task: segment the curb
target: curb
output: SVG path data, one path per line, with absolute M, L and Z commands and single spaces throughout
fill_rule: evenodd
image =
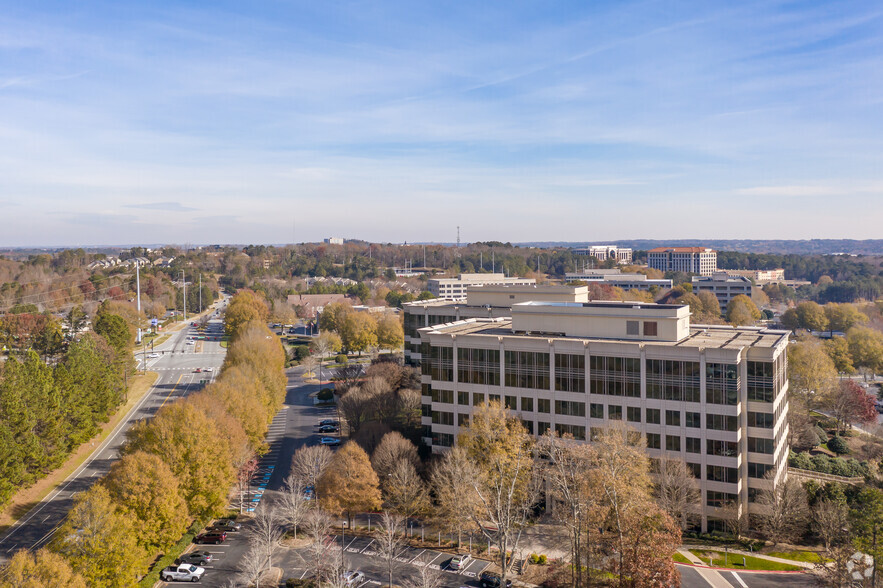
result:
M 704 565 L 688 563 L 675 562 L 675 565 L 680 565 L 718 571 L 724 571 L 746 573 L 762 573 L 785 574 L 797 574 L 810 573 L 813 571 L 809 569 L 797 570 L 749 570 L 738 568 L 727 568 L 715 567 Z

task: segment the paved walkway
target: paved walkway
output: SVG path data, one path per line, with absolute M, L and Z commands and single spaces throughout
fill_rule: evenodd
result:
M 731 548 L 727 552 L 732 555 L 747 556 L 778 563 L 792 565 L 809 570 L 815 569 L 816 564 L 798 561 L 766 555 L 755 552 L 748 552 L 741 550 Z M 725 553 L 724 549 L 712 546 L 696 545 L 685 545 L 678 551 L 683 555 L 689 559 L 692 563 L 696 563 L 707 566 L 692 554 L 687 550 L 694 549 L 708 551 L 712 551 L 720 553 Z M 739 570 L 742 571 L 752 571 L 750 570 Z
M 706 567 L 706 564 L 693 554 L 689 552 L 686 546 L 678 550 L 679 555 L 680 554 L 693 564 L 699 566 L 704 566 L 694 568 L 699 575 L 713 588 L 732 588 L 732 585 L 727 581 L 714 569 Z

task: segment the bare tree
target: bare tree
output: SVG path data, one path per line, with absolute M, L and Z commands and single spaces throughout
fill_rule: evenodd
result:
M 306 486 L 298 475 L 291 474 L 285 481 L 281 498 L 280 510 L 285 522 L 293 527 L 295 539 L 297 536 L 297 531 L 312 503 L 305 495 L 305 490 Z
M 388 575 L 389 586 L 392 587 L 392 575 L 397 563 L 396 557 L 400 554 L 405 544 L 404 531 L 405 533 L 405 521 L 404 517 L 384 511 L 375 534 L 375 539 L 378 546 L 377 550 L 380 557 L 385 561 Z
M 354 386 L 363 373 L 362 365 L 358 363 L 352 363 L 336 369 L 336 376 L 338 379 L 337 389 L 344 391 L 348 390 Z
M 333 459 L 333 453 L 331 449 L 323 445 L 304 447 L 297 450 L 292 459 L 291 469 L 292 475 L 296 477 L 303 483 L 304 487 L 311 487 L 315 489 L 319 479 Z
M 312 568 L 316 577 L 321 578 L 327 575 L 326 562 L 330 554 L 337 546 L 328 538 L 332 528 L 332 517 L 325 511 L 319 508 L 314 508 L 307 513 L 304 523 L 305 531 L 312 540 L 307 556 L 310 561 L 304 562 Z
M 312 374 L 312 377 L 315 378 L 317 374 L 315 373 L 318 361 L 313 355 L 309 355 L 303 359 L 302 363 L 305 368 L 305 377 L 308 374 Z
M 826 552 L 831 552 L 833 547 L 846 541 L 849 522 L 848 515 L 848 510 L 845 504 L 827 499 L 821 499 L 813 510 L 812 527 L 821 538 L 824 544 Z
M 740 501 L 727 501 L 721 509 L 721 517 L 724 521 L 726 527 L 734 537 L 738 540 L 747 532 L 749 520 L 747 510 L 742 508 Z
M 463 448 L 454 446 L 444 457 L 438 461 L 432 471 L 431 480 L 434 493 L 437 499 L 436 513 L 450 528 L 457 531 L 458 539 L 458 546 L 462 543 L 462 531 L 470 527 L 472 513 L 475 508 L 474 494 L 470 480 L 475 476 L 475 471 Z
M 363 423 L 372 419 L 373 415 L 373 409 L 372 405 L 373 397 L 359 387 L 353 386 L 341 397 L 338 403 L 338 409 L 340 413 L 346 421 L 352 436 L 358 432 Z
M 414 516 L 425 511 L 429 505 L 429 498 L 426 485 L 417 473 L 412 463 L 402 460 L 381 484 L 385 495 L 386 501 L 391 510 L 406 517 Z
M 239 573 L 237 577 L 240 582 L 246 586 L 253 586 L 256 588 L 260 588 L 262 579 L 268 569 L 266 565 L 265 555 L 259 545 L 255 545 L 250 548 L 241 561 L 238 569 Z
M 417 449 L 411 441 L 405 438 L 397 430 L 386 434 L 374 451 L 371 458 L 372 466 L 381 480 L 390 476 L 398 465 L 403 462 L 409 463 L 416 468 L 419 464 Z
M 417 575 L 405 578 L 403 584 L 405 588 L 440 588 L 443 584 L 443 573 L 440 568 L 431 567 L 429 564 L 432 558 L 419 558 L 413 563 L 418 566 Z
M 282 524 L 284 519 L 275 507 L 262 505 L 256 510 L 252 525 L 248 527 L 247 533 L 250 537 L 255 548 L 262 555 L 266 571 L 271 568 L 273 556 L 279 548 L 283 533 Z
M 761 519 L 761 529 L 773 543 L 789 542 L 797 538 L 806 529 L 809 510 L 806 493 L 800 482 L 795 478 L 790 478 L 774 486 L 774 471 L 769 471 L 765 477 L 770 487 L 760 491 L 757 502 L 763 513 Z
M 675 460 L 664 460 L 656 477 L 656 494 L 658 505 L 680 524 L 682 531 L 687 528 L 687 509 L 699 501 L 700 493 L 696 484 L 696 480 L 683 461 Z

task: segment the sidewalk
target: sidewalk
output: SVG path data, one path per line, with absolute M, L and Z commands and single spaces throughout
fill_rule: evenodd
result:
M 807 570 L 812 570 L 816 568 L 816 564 L 765 555 L 757 552 L 749 552 L 730 548 L 727 552 L 732 555 L 745 556 L 752 557 L 782 564 L 785 564 L 803 568 Z M 700 565 L 707 565 L 702 562 L 687 550 L 694 549 L 708 551 L 712 551 L 720 553 L 725 553 L 724 549 L 712 546 L 698 545 L 684 545 L 678 551 L 693 563 L 697 563 Z M 740 570 L 749 572 L 752 570 Z

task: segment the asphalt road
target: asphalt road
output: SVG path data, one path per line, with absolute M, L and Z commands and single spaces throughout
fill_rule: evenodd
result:
M 734 572 L 730 571 L 714 570 L 683 565 L 676 565 L 681 574 L 681 588 L 730 588 L 776 588 L 781 587 L 806 588 L 822 585 L 815 576 L 808 573 Z
M 195 328 L 187 326 L 154 350 L 160 357 L 145 358 L 148 370 L 157 372 L 159 376 L 153 387 L 84 463 L 54 491 L 24 516 L 0 538 L 0 563 L 20 548 L 36 549 L 48 543 L 72 506 L 74 495 L 88 489 L 109 471 L 125 441 L 126 432 L 135 422 L 152 416 L 161 407 L 199 389 L 216 376 L 226 353 L 218 341 L 196 341 L 189 346 L 189 338 L 197 336 Z M 206 331 L 207 338 L 218 339 L 223 332 L 223 323 L 216 318 L 210 321 Z M 150 354 L 150 349 L 147 354 L 137 353 L 137 359 Z M 212 372 L 196 371 L 211 368 Z

